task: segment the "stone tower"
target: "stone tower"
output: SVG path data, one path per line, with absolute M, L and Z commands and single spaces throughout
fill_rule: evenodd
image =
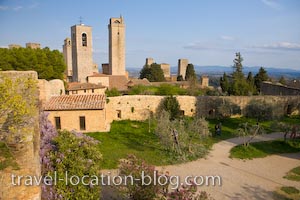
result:
M 110 22 L 108 26 L 109 32 L 109 74 L 112 75 L 126 75 L 125 68 L 125 26 L 123 17 L 122 16 L 119 18 L 110 18 Z
M 70 38 L 66 38 L 64 41 L 63 49 L 63 53 L 64 59 L 66 65 L 66 69 L 65 74 L 67 82 L 72 82 L 72 49 L 71 40 Z
M 150 66 L 152 66 L 150 65 L 154 63 L 154 59 L 152 58 L 146 58 L 146 64 L 144 65 L 148 66 L 146 65 Z
M 178 69 L 177 76 L 181 76 L 180 75 L 184 78 L 182 79 L 185 79 L 186 71 L 188 63 L 188 59 L 179 59 L 178 62 Z
M 91 75 L 95 72 L 98 72 L 97 67 L 93 62 L 92 47 L 92 27 L 88 26 L 83 25 L 85 24 L 81 24 L 79 25 L 75 25 L 71 27 L 72 55 L 72 70 L 73 74 L 72 79 L 73 82 L 87 82 L 87 76 Z

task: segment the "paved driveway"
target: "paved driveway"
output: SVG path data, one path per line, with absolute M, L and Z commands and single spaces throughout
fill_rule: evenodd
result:
M 259 158 L 245 161 L 237 159 L 233 159 L 229 158 L 229 152 L 231 148 L 239 144 L 242 144 L 242 138 L 233 138 L 228 140 L 222 141 L 213 145 L 213 149 L 206 158 L 183 164 L 166 166 L 165 165 L 164 170 L 170 171 L 170 175 L 176 175 L 180 176 L 182 181 L 187 176 L 195 176 L 218 175 L 222 177 L 222 186 L 201 186 L 200 189 L 204 190 L 211 194 L 212 197 L 218 200 L 227 199 L 259 199 L 263 200 L 268 199 L 273 199 L 272 196 L 273 191 L 282 186 L 293 186 L 300 189 L 300 183 L 295 181 L 290 181 L 282 177 L 290 170 L 295 167 L 300 166 L 300 152 L 291 154 L 274 155 L 263 158 Z M 278 139 L 284 136 L 280 133 L 276 133 L 259 136 L 253 141 L 264 141 Z

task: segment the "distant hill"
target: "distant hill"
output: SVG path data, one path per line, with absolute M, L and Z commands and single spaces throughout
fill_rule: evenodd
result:
M 221 76 L 225 72 L 228 74 L 232 73 L 233 69 L 232 67 L 224 66 L 201 66 L 195 65 L 195 70 L 197 74 L 204 74 L 212 76 Z M 287 78 L 300 78 L 300 69 L 298 70 L 290 69 L 278 68 L 264 67 L 270 76 L 275 77 L 285 76 Z M 258 72 L 260 67 L 255 66 L 253 67 L 249 67 L 245 66 L 243 69 L 244 73 L 247 74 L 251 71 L 254 75 Z M 127 68 L 127 72 L 128 70 L 131 77 L 139 77 L 140 68 Z M 171 74 L 177 74 L 177 66 L 173 66 L 172 68 L 171 66 Z

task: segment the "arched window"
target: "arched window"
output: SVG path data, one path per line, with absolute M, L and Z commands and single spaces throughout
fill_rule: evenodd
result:
M 87 46 L 87 34 L 86 33 L 82 33 L 82 46 Z

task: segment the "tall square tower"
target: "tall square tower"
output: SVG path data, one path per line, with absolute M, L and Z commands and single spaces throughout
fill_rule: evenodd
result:
M 109 32 L 109 74 L 112 75 L 126 75 L 125 68 L 125 26 L 123 17 L 122 16 L 119 18 L 110 18 L 110 22 L 108 26 Z
M 92 43 L 92 27 L 88 26 L 83 25 L 85 24 L 81 24 L 79 25 L 75 25 L 71 27 L 71 31 L 72 51 L 72 62 L 73 82 L 87 82 L 87 76 L 92 75 L 93 73 L 98 71 L 96 66 L 93 64 Z
M 180 75 L 184 78 L 182 79 L 185 79 L 186 71 L 188 63 L 188 59 L 179 59 L 178 62 L 178 67 L 177 76 L 181 76 Z
M 65 74 L 67 82 L 72 82 L 72 49 L 71 40 L 70 38 L 66 38 L 64 41 L 63 50 L 63 55 L 66 66 L 66 69 Z

